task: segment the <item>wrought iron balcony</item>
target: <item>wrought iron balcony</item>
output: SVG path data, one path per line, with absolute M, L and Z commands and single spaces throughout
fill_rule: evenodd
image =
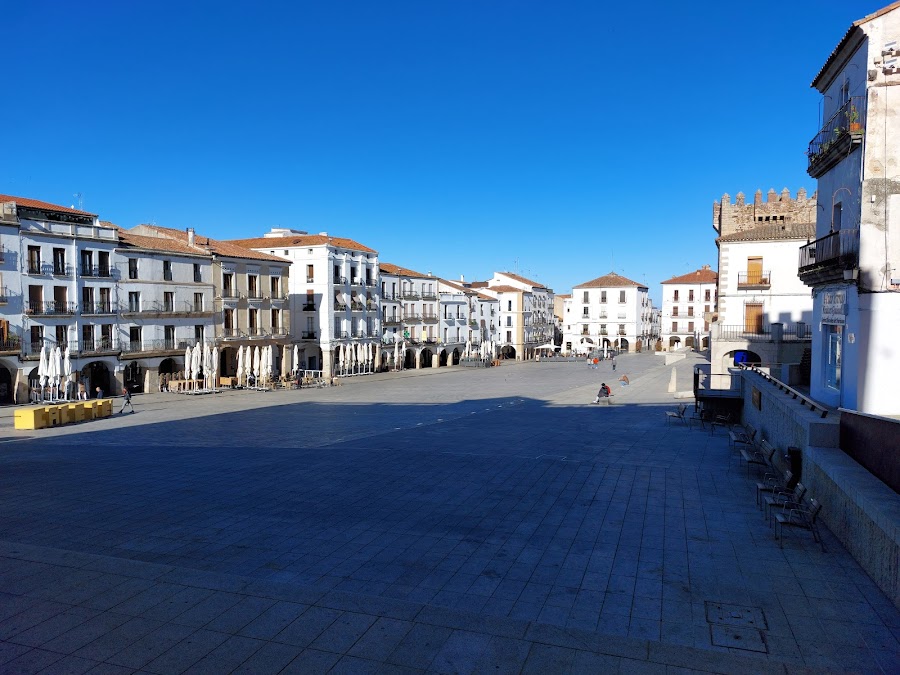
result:
M 82 277 L 90 277 L 109 278 L 113 276 L 113 270 L 108 266 L 104 266 L 82 265 L 80 269 L 80 273 Z
M 438 315 L 434 314 L 424 314 L 422 317 L 422 321 L 425 323 L 437 323 L 440 319 Z
M 363 303 L 357 302 L 351 302 L 351 310 L 354 311 L 363 311 L 365 307 L 364 307 Z
M 343 303 L 338 303 L 336 302 L 334 306 L 335 311 L 344 311 L 347 309 L 347 305 Z
M 346 284 L 347 282 L 347 278 L 343 276 L 334 276 L 333 279 L 333 283 L 336 284 Z
M 798 275 L 803 283 L 809 286 L 843 280 L 845 271 L 857 270 L 859 258 L 859 229 L 848 229 L 831 233 L 800 248 L 800 254 Z
M 865 131 L 866 113 L 866 98 L 862 96 L 852 97 L 826 122 L 818 133 L 810 142 L 808 148 L 808 174 L 814 178 L 820 177 L 848 155 L 855 148 L 861 145 Z
M 411 323 L 420 322 L 422 318 L 420 314 L 410 313 L 404 316 L 402 320 L 405 323 Z
M 715 323 L 713 329 L 715 338 L 717 330 L 717 339 L 756 342 L 770 342 L 774 340 L 772 326 L 768 325 L 751 326 L 747 325 L 723 325 Z M 810 325 L 799 323 L 794 325 L 785 325 L 782 329 L 782 340 L 787 341 L 811 341 Z
M 770 271 L 757 271 L 749 272 L 738 272 L 738 289 L 762 289 L 771 287 L 770 278 Z
M 419 300 L 420 298 L 419 294 L 413 291 L 402 291 L 399 297 L 404 300 Z
M 9 337 L 3 340 L 0 340 L 0 353 L 20 353 L 22 344 L 18 337 Z
M 66 301 L 29 301 L 25 303 L 25 313 L 31 315 L 74 315 L 76 310 L 75 303 Z
M 313 303 L 304 303 L 302 307 L 303 312 L 304 311 L 315 311 L 316 309 L 315 304 Z
M 114 342 L 108 338 L 102 338 L 99 340 L 94 340 L 80 341 L 77 345 L 77 350 L 82 354 L 92 354 L 118 351 L 118 348 Z
M 398 326 L 401 322 L 400 318 L 396 316 L 392 316 L 390 317 L 385 317 L 383 322 L 385 326 Z
M 306 280 L 308 284 L 309 283 L 314 283 L 315 279 L 314 276 L 307 276 Z
M 303 331 L 301 334 L 301 339 L 308 340 L 313 340 L 317 338 L 317 331 Z
M 426 292 L 421 295 L 423 300 L 428 300 L 433 301 L 438 299 L 437 295 L 435 293 L 431 292 Z
M 82 303 L 82 314 L 116 314 L 116 308 L 108 301 L 106 302 L 100 302 Z
M 8 289 L 5 287 L 0 287 L 0 304 L 7 304 L 9 297 Z

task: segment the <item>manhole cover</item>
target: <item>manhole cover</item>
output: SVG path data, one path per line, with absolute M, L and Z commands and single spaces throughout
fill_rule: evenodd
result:
M 711 641 L 713 645 L 722 647 L 733 648 L 763 653 L 767 653 L 767 647 L 762 632 L 756 629 L 710 624 Z
M 762 609 L 760 608 L 726 604 L 707 601 L 705 605 L 707 622 L 713 624 L 761 629 L 767 629 L 766 619 Z

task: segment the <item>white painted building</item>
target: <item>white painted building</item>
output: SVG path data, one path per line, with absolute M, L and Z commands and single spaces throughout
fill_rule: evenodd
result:
M 853 23 L 811 83 L 822 95 L 822 126 L 808 146 L 808 174 L 817 180 L 819 200 L 824 208 L 818 209 L 815 240 L 800 250 L 799 276 L 813 292 L 812 355 L 810 389 L 813 398 L 826 404 L 871 414 L 900 415 L 900 399 L 897 395 L 900 353 L 896 346 L 900 325 L 900 166 L 894 159 L 900 154 L 900 126 L 894 92 L 900 84 L 900 3 L 896 2 Z
M 708 349 L 709 343 L 710 317 L 716 312 L 718 274 L 705 264 L 701 269 L 662 282 L 661 337 L 662 349 L 669 351 L 682 348 Z
M 562 351 L 566 353 L 608 348 L 631 352 L 639 351 L 651 347 L 651 304 L 647 287 L 615 273 L 610 273 L 573 287 L 572 294 L 564 304 Z
M 510 272 L 495 272 L 492 278 L 485 282 L 474 282 L 469 286 L 498 300 L 498 313 L 497 338 L 502 356 L 519 360 L 534 358 L 536 348 L 551 341 L 554 336 L 553 310 L 554 302 L 553 291 L 539 283 Z
M 293 269 L 288 290 L 291 310 L 291 333 L 301 352 L 301 367 L 312 370 L 321 370 L 328 376 L 344 373 L 363 374 L 375 372 L 380 364 L 382 334 L 378 252 L 350 239 L 281 228 L 274 228 L 262 237 L 236 240 L 232 243 L 290 261 Z M 352 349 L 356 353 L 363 349 L 375 352 L 375 358 L 348 368 L 345 361 L 343 367 L 338 358 L 341 352 Z
M 782 199 L 767 203 L 768 211 L 778 211 L 778 220 L 755 220 L 735 226 L 740 211 L 749 209 L 759 212 L 752 206 L 743 204 L 742 194 L 738 194 L 738 203 L 730 207 L 725 198 L 714 210 L 714 229 L 721 235 L 715 240 L 719 251 L 718 294 L 716 320 L 710 324 L 711 346 L 711 372 L 710 387 L 720 389 L 732 388 L 732 379 L 729 369 L 741 362 L 759 364 L 770 369 L 780 377 L 792 380 L 791 384 L 806 384 L 808 375 L 797 370 L 793 379 L 783 373 L 783 366 L 799 365 L 808 351 L 811 337 L 812 301 L 809 290 L 797 276 L 795 268 L 800 248 L 814 237 L 815 195 L 807 200 L 802 189 L 796 202 L 782 192 Z M 780 210 L 777 201 L 784 205 Z
M 383 317 L 390 317 L 390 325 L 385 326 L 382 341 L 385 345 L 381 359 L 388 359 L 392 368 L 427 368 L 440 366 L 441 353 L 439 324 L 441 320 L 439 307 L 438 278 L 428 273 L 422 273 L 390 263 L 382 263 L 380 267 L 380 282 L 383 295 L 391 298 L 382 308 Z M 401 344 L 401 363 L 395 363 L 393 345 L 398 340 Z

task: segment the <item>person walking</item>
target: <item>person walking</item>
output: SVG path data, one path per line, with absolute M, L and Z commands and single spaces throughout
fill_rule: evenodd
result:
M 611 363 L 612 361 L 612 369 L 614 373 L 616 370 L 616 359 L 617 358 L 613 357 Z
M 135 412 L 133 406 L 130 393 L 127 388 L 123 388 L 122 392 L 123 398 L 123 403 L 122 407 L 118 413 L 123 415 L 126 407 L 130 408 L 130 412 L 133 414 Z
M 95 389 L 96 399 L 100 399 L 104 398 L 104 393 L 101 387 L 97 386 Z

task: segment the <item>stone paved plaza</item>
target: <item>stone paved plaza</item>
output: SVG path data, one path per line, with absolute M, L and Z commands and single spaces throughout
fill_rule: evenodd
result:
M 356 378 L 329 389 L 269 392 L 237 391 L 194 397 L 166 393 L 136 396 L 136 414 L 43 431 L 13 431 L 11 409 L 0 411 L 0 673 L 130 673 L 507 672 L 900 672 L 900 614 L 830 533 L 823 531 L 826 553 L 804 532 L 789 531 L 780 549 L 755 500 L 755 481 L 723 434 L 667 424 L 663 412 L 678 403 L 666 392 L 671 370 L 653 353 L 619 357 L 617 373 L 572 362 L 507 364 L 493 369 L 444 369 Z M 588 405 L 601 381 L 612 383 L 623 372 L 631 377 L 631 387 L 614 387 L 614 406 Z M 677 364 L 679 389 L 689 389 L 694 356 Z

